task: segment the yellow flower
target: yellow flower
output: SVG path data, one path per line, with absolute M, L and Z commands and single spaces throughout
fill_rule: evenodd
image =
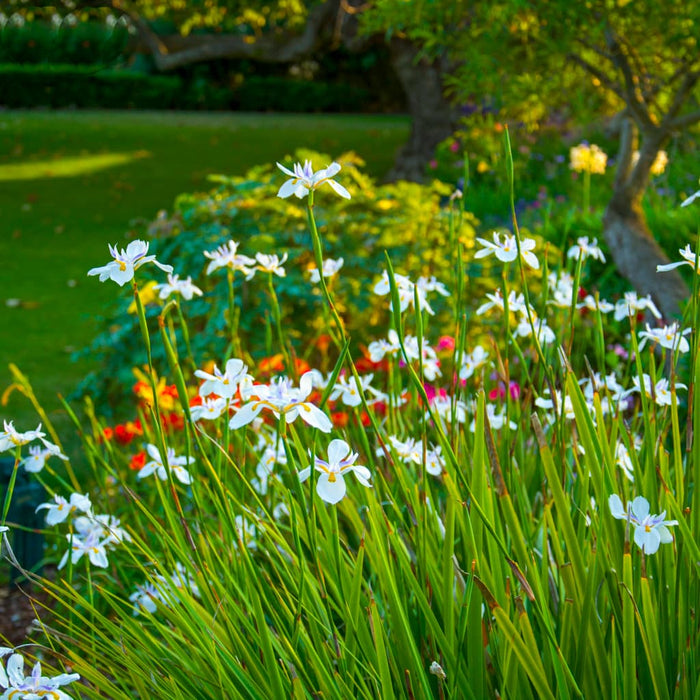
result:
M 657 155 L 650 169 L 650 173 L 655 176 L 660 175 L 663 173 L 669 161 L 667 152 L 664 150 L 660 150 Z M 632 156 L 631 166 L 634 167 L 639 159 L 639 151 L 635 151 Z
M 143 307 L 150 303 L 158 302 L 158 290 L 155 288 L 157 283 L 152 280 L 145 284 L 143 287 L 139 288 L 139 294 Z M 133 314 L 137 312 L 136 302 L 133 300 L 128 308 L 128 313 Z
M 607 155 L 595 144 L 590 145 L 583 143 L 570 149 L 570 166 L 574 171 L 581 172 L 587 172 L 595 174 L 604 174 L 607 163 Z

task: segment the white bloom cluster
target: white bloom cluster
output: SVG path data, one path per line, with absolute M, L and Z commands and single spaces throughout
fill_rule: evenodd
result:
M 65 552 L 57 568 L 62 569 L 66 564 L 70 555 L 71 564 L 75 564 L 86 554 L 90 563 L 97 567 L 106 568 L 108 564 L 107 551 L 120 544 L 131 540 L 129 534 L 121 527 L 119 519 L 107 514 L 94 515 L 92 511 L 92 506 L 89 496 L 73 492 L 68 500 L 58 495 L 54 495 L 54 501 L 40 504 L 36 510 L 46 510 L 46 525 L 60 524 L 78 512 L 83 513 L 72 519 L 72 532 L 66 536 L 69 543 L 69 550 Z

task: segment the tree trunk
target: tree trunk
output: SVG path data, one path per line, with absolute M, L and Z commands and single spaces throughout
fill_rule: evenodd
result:
M 393 39 L 390 44 L 392 64 L 406 95 L 412 121 L 409 139 L 398 154 L 394 167 L 387 176 L 387 181 L 404 180 L 420 182 L 424 180 L 426 167 L 434 156 L 436 146 L 453 133 L 456 122 L 454 110 L 444 97 L 442 81 L 443 67 L 424 58 L 419 58 L 419 51 L 416 45 L 408 41 L 400 39 Z
M 650 295 L 666 320 L 680 315 L 681 307 L 689 298 L 690 292 L 682 278 L 675 270 L 658 273 L 655 266 L 668 263 L 668 258 L 653 237 L 647 226 L 644 215 L 639 205 L 631 203 L 625 209 L 616 204 L 614 199 L 606 210 L 604 218 L 604 237 L 611 251 L 614 262 L 618 270 L 633 286 L 640 295 Z
M 653 128 L 644 129 L 636 163 L 633 156 L 638 140 L 637 126 L 623 113 L 620 125 L 620 143 L 617 168 L 612 198 L 603 217 L 604 236 L 618 270 L 633 286 L 639 295 L 650 295 L 666 320 L 680 315 L 682 305 L 689 299 L 690 291 L 677 270 L 658 273 L 655 268 L 670 261 L 656 241 L 648 227 L 641 205 L 642 198 L 648 183 L 652 165 L 667 136 L 661 129 Z

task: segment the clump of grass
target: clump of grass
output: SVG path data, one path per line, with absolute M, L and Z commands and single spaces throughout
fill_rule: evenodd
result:
M 275 284 L 282 263 L 264 257 L 237 262 L 267 282 L 280 377 L 248 362 L 249 347 L 232 357 L 238 337 L 217 366 L 193 370 L 186 345 L 187 301 L 175 296 L 163 303 L 158 334 L 152 335 L 139 297 L 139 269 L 131 283 L 150 368 L 144 373 L 139 441 L 148 447 L 142 456 L 110 439 L 92 409 L 86 426 L 75 418 L 92 471 L 88 489 L 64 482 L 61 470 L 45 475 L 48 493 L 89 492 L 91 503 L 74 496 L 75 513 L 57 525 L 55 556 L 64 560 L 58 578 L 38 581 L 54 598 L 35 642 L 21 650 L 81 674 L 83 697 L 359 697 L 633 697 L 650 689 L 659 697 L 693 697 L 697 688 L 698 631 L 693 612 L 698 595 L 699 534 L 698 453 L 697 335 L 677 328 L 638 330 L 637 303 L 628 298 L 624 323 L 631 323 L 629 342 L 609 365 L 608 329 L 614 325 L 603 299 L 579 300 L 578 289 L 596 242 L 583 240 L 551 271 L 517 227 L 510 143 L 505 140 L 512 224 L 510 235 L 482 243 L 501 273 L 500 302 L 495 287 L 487 309 L 474 309 L 466 299 L 465 254 L 458 241 L 463 209 L 456 198 L 445 221 L 456 265 L 450 288 L 455 310 L 450 327 L 431 327 L 430 302 L 438 281 L 413 281 L 393 271 L 400 262 L 386 257 L 385 278 L 375 288 L 387 300 L 386 332 L 364 357 L 351 353 L 345 318 L 324 273 L 319 276 L 318 312 L 324 316 L 333 363 L 329 374 L 309 372 L 295 357 L 285 320 L 275 312 Z M 317 269 L 323 270 L 324 242 L 315 222 L 314 198 L 332 196 L 305 170 L 307 222 Z M 478 347 L 470 332 L 473 315 L 493 317 L 489 341 Z M 162 383 L 150 367 L 154 345 L 162 345 L 170 367 Z M 103 272 L 114 279 L 135 262 L 125 251 Z M 697 328 L 697 303 L 688 304 L 687 327 Z

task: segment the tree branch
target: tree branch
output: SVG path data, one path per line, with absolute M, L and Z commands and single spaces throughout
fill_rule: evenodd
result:
M 670 130 L 680 130 L 688 127 L 700 121 L 700 109 L 699 109 L 677 117 L 669 122 L 668 126 Z
M 152 31 L 144 19 L 124 6 L 121 0 L 114 0 L 113 5 L 115 9 L 128 16 L 137 29 L 141 40 L 151 53 L 157 68 L 161 71 L 166 71 L 197 62 L 227 58 L 246 58 L 273 63 L 284 63 L 291 62 L 312 54 L 318 47 L 325 28 L 333 28 L 333 22 L 338 12 L 340 4 L 339 0 L 330 0 L 312 9 L 302 32 L 295 34 L 266 35 L 252 41 L 248 36 L 209 34 L 159 36 Z
M 619 84 L 613 81 L 603 72 L 581 56 L 574 53 L 569 53 L 568 58 L 594 77 L 603 85 L 612 92 L 624 102 L 626 102 L 625 96 Z
M 671 128 L 671 125 L 676 119 L 685 102 L 697 83 L 700 76 L 700 72 L 696 71 L 689 71 L 685 76 L 682 83 L 679 87 L 668 110 L 662 122 L 661 127 L 667 129 Z
M 631 114 L 636 120 L 641 131 L 647 131 L 657 128 L 650 115 L 644 102 L 640 97 L 636 80 L 629 62 L 618 40 L 611 29 L 606 29 L 606 40 L 611 51 L 611 59 L 622 75 L 624 82 L 624 100 L 628 107 Z
M 617 166 L 613 189 L 615 192 L 623 190 L 624 184 L 627 180 L 630 174 L 632 162 L 632 155 L 635 149 L 636 133 L 636 128 L 634 123 L 630 118 L 626 109 L 619 115 L 620 121 L 619 148 L 617 158 Z

